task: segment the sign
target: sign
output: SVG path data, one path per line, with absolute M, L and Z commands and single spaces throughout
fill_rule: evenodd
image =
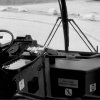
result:
M 58 78 L 58 86 L 67 87 L 74 88 L 78 88 L 78 80 L 70 79 Z
M 66 88 L 65 91 L 65 95 L 68 96 L 72 96 L 72 89 Z
M 96 83 L 92 83 L 94 84 L 90 84 L 90 92 L 92 92 L 96 91 Z
M 24 80 L 23 78 L 20 82 L 19 80 L 19 90 L 21 91 L 25 86 Z

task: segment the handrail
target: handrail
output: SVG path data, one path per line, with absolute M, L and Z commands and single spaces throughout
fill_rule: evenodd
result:
M 85 33 L 82 31 L 73 19 L 68 19 L 68 21 L 74 29 L 78 34 L 83 41 L 87 46 L 90 50 L 92 52 L 91 48 L 89 47 L 89 45 L 92 47 L 92 49 L 94 50 L 94 52 L 98 53 L 98 50 L 95 49 L 95 47 L 92 45 L 92 43 L 89 41 L 89 39 L 86 37 Z M 82 36 L 80 35 L 80 33 L 84 36 L 84 38 L 86 39 L 86 41 L 82 38 Z M 74 27 L 74 25 L 77 27 L 77 29 Z M 86 41 L 90 44 L 88 45 L 86 42 Z M 79 33 L 78 30 L 81 32 Z M 73 22 L 73 24 L 71 22 Z M 79 29 L 77 30 L 77 29 Z M 74 24 L 74 25 L 73 25 Z

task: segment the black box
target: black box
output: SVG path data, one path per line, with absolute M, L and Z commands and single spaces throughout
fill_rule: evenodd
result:
M 51 95 L 54 97 L 78 97 L 89 96 L 93 96 L 100 95 L 100 88 L 99 84 L 100 84 L 99 80 L 100 72 L 100 60 L 99 58 L 95 59 L 97 58 L 91 59 L 69 59 L 71 60 L 64 58 L 56 58 L 54 64 L 50 64 L 50 73 L 51 89 Z

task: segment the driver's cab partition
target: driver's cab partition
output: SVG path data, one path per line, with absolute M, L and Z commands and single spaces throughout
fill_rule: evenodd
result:
M 83 57 L 79 57 L 80 55 L 76 53 L 65 53 L 61 55 L 46 55 L 44 58 L 43 56 L 38 59 L 37 60 L 37 61 L 31 64 L 31 65 L 24 69 L 19 72 L 14 78 L 16 80 L 17 88 L 18 93 L 20 94 L 20 92 L 23 93 L 29 94 L 35 96 L 44 98 L 48 97 L 59 98 L 66 98 L 64 99 L 70 98 L 95 98 L 95 97 L 99 98 L 100 92 L 100 85 L 99 87 L 100 82 L 99 82 L 98 78 L 100 71 L 100 59 L 90 54 L 89 54 L 88 58 L 87 56 L 82 58 Z M 78 99 L 80 100 L 82 99 Z
M 65 56 L 50 56 L 46 57 L 45 61 L 45 65 L 46 71 L 45 69 L 47 80 L 47 85 L 46 83 L 47 89 L 47 95 L 49 92 L 52 97 L 65 98 L 74 98 L 78 97 L 82 98 L 89 97 L 93 98 L 93 96 L 96 100 L 96 95 L 98 99 L 100 99 L 99 94 L 100 96 L 100 82 L 98 78 L 100 71 L 100 61 L 99 63 L 100 58 L 95 58 L 95 56 L 91 55 L 90 59 L 88 56 L 87 58 L 83 56 L 83 58 L 81 57 L 76 53 L 68 53 L 65 58 Z

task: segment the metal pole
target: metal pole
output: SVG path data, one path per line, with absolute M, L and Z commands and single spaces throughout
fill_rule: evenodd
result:
M 69 44 L 69 32 L 68 19 L 67 9 L 66 4 L 66 0 L 58 0 L 59 2 L 61 14 L 62 23 L 63 27 L 64 37 L 65 47 L 65 51 L 68 52 Z

